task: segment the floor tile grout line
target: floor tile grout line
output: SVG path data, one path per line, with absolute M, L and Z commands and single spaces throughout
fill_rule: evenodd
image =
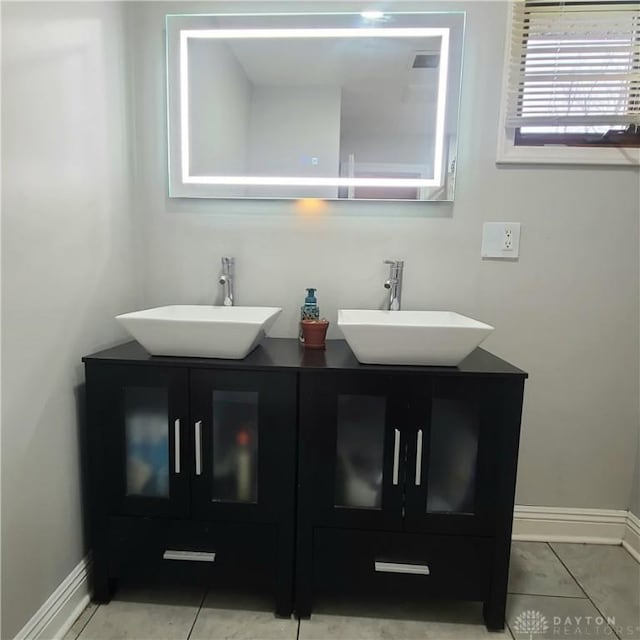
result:
M 186 640 L 190 640 L 193 631 L 207 595 L 209 591 L 209 588 L 205 588 L 199 606 L 190 629 L 187 636 Z
M 548 546 L 552 553 L 569 574 L 584 595 L 584 597 L 590 601 L 595 605 L 585 590 L 577 577 L 573 573 L 561 558 L 559 555 L 551 545 L 551 544 L 547 542 L 547 546 Z
M 97 611 L 101 605 L 96 605 L 86 621 L 82 626 L 79 632 L 75 635 L 73 640 L 78 640 Z M 82 614 L 86 609 L 86 607 L 76 620 L 79 619 Z M 88 606 L 87 604 L 87 609 L 91 604 L 91 600 Z M 75 620 L 74 623 L 75 625 Z
M 547 542 L 547 544 L 553 553 L 562 565 L 568 572 L 585 595 L 586 597 L 600 615 L 603 617 L 604 621 L 607 621 L 607 617 L 603 612 L 596 604 L 583 587 L 578 578 L 573 573 L 565 563 L 560 556 L 555 550 L 550 543 Z M 616 629 L 607 623 L 607 624 L 611 629 L 615 637 L 621 640 L 621 637 L 618 633 Z
M 590 599 L 585 595 L 576 595 L 576 596 L 552 594 L 535 593 L 525 592 L 513 592 L 509 591 L 507 595 L 529 596 L 538 597 L 564 598 L 569 599 L 581 599 L 579 600 Z M 581 587 L 582 592 L 584 592 Z

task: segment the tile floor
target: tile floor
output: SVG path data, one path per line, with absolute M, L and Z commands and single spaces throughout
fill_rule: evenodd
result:
M 621 547 L 573 544 L 517 542 L 513 544 L 506 630 L 502 633 L 488 633 L 482 623 L 480 604 L 459 602 L 433 603 L 324 601 L 316 603 L 312 619 L 304 621 L 276 619 L 270 610 L 270 601 L 259 597 L 193 589 L 158 587 L 153 589 L 123 588 L 109 605 L 91 605 L 81 614 L 64 640 L 222 640 L 281 640 L 473 640 L 484 638 L 511 640 L 544 640 L 550 638 L 609 638 L 613 640 L 640 640 L 640 565 Z

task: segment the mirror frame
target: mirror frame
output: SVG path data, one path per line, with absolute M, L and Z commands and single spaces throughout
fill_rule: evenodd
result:
M 220 193 L 220 187 L 252 186 L 367 187 L 401 187 L 424 188 L 443 187 L 446 170 L 444 164 L 445 126 L 449 85 L 451 27 L 413 26 L 390 27 L 353 25 L 347 27 L 326 26 L 312 27 L 290 26 L 289 22 L 312 16 L 332 20 L 338 18 L 367 19 L 366 12 L 350 12 L 304 13 L 196 14 L 190 15 L 166 14 L 167 125 L 168 132 L 169 198 L 210 198 L 288 200 L 302 199 L 306 196 L 243 196 Z M 189 76 L 189 58 L 188 45 L 190 39 L 285 38 L 357 38 L 440 37 L 441 41 L 434 153 L 434 178 L 361 178 L 329 177 L 192 175 L 190 168 Z M 461 46 L 464 41 L 465 13 L 461 11 L 444 12 L 390 11 L 383 14 L 398 17 L 457 15 L 461 20 Z M 367 202 L 444 202 L 454 200 L 452 196 L 437 200 L 421 199 L 413 200 L 334 198 L 319 198 L 325 200 Z M 220 28 L 215 23 L 220 18 L 237 20 L 237 26 Z M 457 137 L 460 87 L 455 117 L 456 135 L 454 159 L 457 158 Z M 462 61 L 460 60 L 459 82 L 462 78 Z M 265 21 L 274 25 L 263 27 Z

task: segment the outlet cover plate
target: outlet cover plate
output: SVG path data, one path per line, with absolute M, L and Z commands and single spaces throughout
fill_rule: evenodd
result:
M 521 224 L 514 222 L 485 222 L 483 228 L 481 254 L 481 258 L 514 259 L 519 258 L 520 231 Z

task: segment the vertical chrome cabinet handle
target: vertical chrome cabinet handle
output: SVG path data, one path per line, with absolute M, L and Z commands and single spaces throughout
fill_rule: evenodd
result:
M 174 470 L 176 474 L 180 474 L 180 453 L 181 449 L 180 440 L 180 419 L 176 419 L 174 423 Z
M 195 426 L 195 467 L 196 475 L 201 475 L 202 471 L 202 465 L 201 450 L 202 444 L 201 440 L 202 432 L 201 434 L 202 421 L 197 421 L 194 426 Z
M 399 465 L 400 443 L 400 432 L 398 429 L 394 429 L 394 451 L 393 474 L 393 485 L 397 486 L 399 483 Z
M 423 432 L 420 428 L 417 433 L 416 450 L 415 482 L 416 487 L 421 485 L 421 473 L 422 459 L 423 437 Z

